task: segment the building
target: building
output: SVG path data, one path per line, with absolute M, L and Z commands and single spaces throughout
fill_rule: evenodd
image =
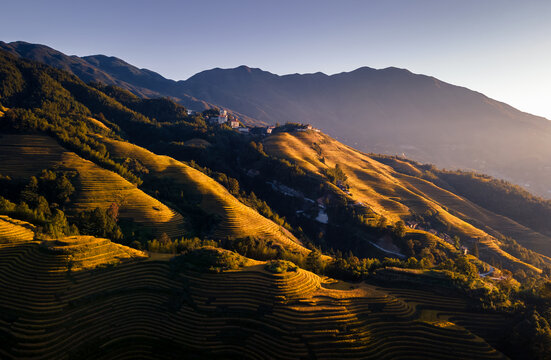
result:
M 238 127 L 237 130 L 241 133 L 248 134 L 250 130 L 248 129 L 250 128 L 244 127 Z
M 237 119 L 233 119 L 228 122 L 230 126 L 232 129 L 236 129 L 240 127 L 240 124 L 238 120 Z
M 304 125 L 300 125 L 300 127 L 296 128 L 296 131 L 300 132 L 304 132 L 309 130 L 313 130 L 313 129 L 312 125 L 308 124 Z
M 208 123 L 212 125 L 217 125 L 215 124 L 221 125 L 227 123 L 228 121 L 227 111 L 225 110 L 220 110 L 219 115 L 217 116 L 213 116 L 209 117 L 208 122 Z

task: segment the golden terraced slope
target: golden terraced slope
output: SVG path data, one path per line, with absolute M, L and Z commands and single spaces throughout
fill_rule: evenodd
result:
M 287 249 L 305 253 L 309 253 L 294 236 L 285 229 L 266 218 L 253 209 L 245 205 L 228 192 L 226 188 L 205 174 L 170 157 L 158 155 L 138 146 L 128 143 L 105 138 L 100 138 L 105 144 L 112 155 L 119 157 L 130 157 L 138 160 L 154 175 L 160 179 L 169 179 L 186 187 L 187 191 L 193 192 L 201 197 L 200 207 L 207 213 L 219 215 L 222 220 L 215 230 L 215 237 L 224 238 L 228 237 L 237 238 L 250 236 L 267 240 L 282 245 Z
M 369 156 L 339 142 L 320 132 L 304 131 L 305 132 L 278 133 L 266 138 L 263 146 L 267 153 L 289 159 L 314 174 L 323 175 L 323 171 L 338 164 L 348 177 L 347 183 L 350 187 L 351 198 L 367 205 L 379 214 L 383 215 L 394 222 L 404 218 L 414 212 L 422 215 L 427 209 L 438 213 L 450 226 L 450 233 L 459 234 L 462 239 L 480 239 L 482 259 L 497 258 L 514 266 L 528 268 L 539 272 L 541 270 L 523 262 L 499 248 L 499 241 L 491 235 L 495 229 L 501 231 L 506 235 L 512 228 L 516 235 L 541 236 L 517 223 L 509 219 L 486 210 L 467 200 L 420 178 L 404 174 L 376 160 Z M 320 146 L 325 162 L 320 161 L 320 157 L 314 149 L 314 143 Z M 410 174 L 417 169 L 409 169 Z M 412 166 L 404 163 L 403 166 Z
M 35 233 L 34 232 L 35 226 L 27 222 L 10 218 L 10 217 L 4 215 L 0 215 L 0 244 L 6 243 L 27 242 L 34 240 Z
M 97 207 L 108 208 L 113 202 L 120 204 L 120 219 L 130 219 L 150 229 L 155 234 L 167 233 L 171 237 L 181 236 L 184 231 L 184 222 L 182 216 L 152 197 L 143 192 L 134 185 L 115 173 L 102 168 L 90 161 L 86 160 L 62 147 L 53 139 L 47 136 L 39 135 L 0 134 L 0 174 L 9 176 L 13 178 L 28 178 L 34 175 L 38 175 L 42 169 L 57 169 L 77 172 L 76 183 L 76 195 L 72 196 L 71 211 L 93 210 Z
M 449 359 L 453 358 L 502 359 L 503 355 L 496 349 L 510 320 L 502 315 L 472 312 L 463 299 L 417 290 L 377 288 L 366 284 L 351 284 L 320 277 L 306 270 L 276 274 L 265 271 L 261 262 L 252 261 L 243 269 L 216 273 L 202 273 L 190 271 L 174 272 L 167 261 L 154 259 L 128 261 L 115 266 L 87 270 L 69 266 L 66 253 L 74 253 L 75 241 L 62 239 L 53 247 L 41 247 L 36 243 L 0 244 L 0 301 L 2 305 L 0 359 L 141 359 L 178 358 L 184 354 L 190 358 L 289 359 L 360 359 Z M 94 263 L 95 249 L 102 246 L 101 238 L 91 247 L 89 238 L 79 242 L 82 263 Z

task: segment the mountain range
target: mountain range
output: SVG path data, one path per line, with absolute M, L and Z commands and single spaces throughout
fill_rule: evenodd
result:
M 551 223 L 551 203 L 502 180 L 470 172 L 448 171 L 397 156 L 364 153 L 306 124 L 287 123 L 266 131 L 243 132 L 209 120 L 213 110 L 188 114 L 185 107 L 169 99 L 138 96 L 119 86 L 81 80 L 74 74 L 0 50 L 0 315 L 0 357 L 38 359 L 175 359 L 180 357 L 219 359 L 389 359 L 406 358 L 463 359 L 546 358 L 551 351 Z M 241 68 L 237 72 L 253 73 L 257 70 Z
M 546 197 L 551 197 L 551 186 L 547 180 L 551 175 L 551 124 L 547 119 L 522 112 L 506 104 L 489 98 L 478 92 L 446 83 L 435 78 L 392 67 L 378 70 L 366 67 L 330 76 L 322 73 L 306 74 L 278 75 L 258 69 L 242 66 L 232 69 L 214 69 L 201 72 L 184 81 L 169 80 L 150 70 L 137 68 L 117 58 L 100 55 L 80 57 L 67 55 L 46 46 L 20 42 L 0 43 L 0 48 L 18 56 L 45 63 L 71 72 L 86 82 L 97 81 L 122 87 L 141 97 L 170 96 L 188 108 L 201 110 L 215 106 L 227 108 L 249 125 L 259 125 L 292 122 L 310 123 L 341 141 L 362 151 L 402 155 L 408 158 L 446 168 L 478 171 L 518 184 L 535 194 Z

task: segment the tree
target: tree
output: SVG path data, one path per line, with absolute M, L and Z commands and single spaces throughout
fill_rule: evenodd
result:
M 414 256 L 415 254 L 414 244 L 413 240 L 409 239 L 408 239 L 405 244 L 407 252 L 406 250 L 406 252 L 408 256 Z
M 91 211 L 81 212 L 78 217 L 78 224 L 83 234 L 92 235 L 100 237 L 106 237 L 115 240 L 120 240 L 123 236 L 122 232 L 113 217 L 115 214 L 115 207 L 110 211 L 111 215 L 108 215 L 107 211 L 100 208 L 97 208 Z
M 411 257 L 407 260 L 406 264 L 407 268 L 409 268 L 414 269 L 419 267 L 419 263 L 416 258 L 412 257 Z
M 56 200 L 61 204 L 65 203 L 69 198 L 75 191 L 75 188 L 66 176 L 62 175 L 63 176 L 56 178 L 55 184 Z
M 329 168 L 325 170 L 326 175 L 330 182 L 337 184 L 338 183 L 344 184 L 347 179 L 347 177 L 343 170 L 341 168 L 339 164 L 336 164 L 334 168 Z
M 455 263 L 452 259 L 448 258 L 442 262 L 439 266 L 441 269 L 453 271 L 454 267 L 455 267 Z
M 432 267 L 432 264 L 430 260 L 426 258 L 422 258 L 420 262 L 419 261 L 419 266 L 423 269 L 428 269 Z
M 465 275 L 470 278 L 474 278 L 479 275 L 476 266 L 469 261 L 466 256 L 459 256 L 455 262 L 455 267 L 457 271 Z
M 311 271 L 316 273 L 320 273 L 323 268 L 323 261 L 321 257 L 321 253 L 316 249 L 315 249 L 310 252 L 306 258 L 306 265 L 307 269 Z
M 38 216 L 42 216 L 46 217 L 51 215 L 50 207 L 47 200 L 42 196 L 38 196 L 36 203 L 36 211 Z
M 228 190 L 231 194 L 236 195 L 240 194 L 239 193 L 239 182 L 234 178 L 230 177 L 229 176 L 227 186 L 228 184 Z
M 459 237 L 456 234 L 453 238 L 455 248 L 459 250 L 461 246 L 461 242 Z
M 159 240 L 160 243 L 164 245 L 169 244 L 171 241 L 170 237 L 164 232 L 163 232 L 160 237 Z
M 71 228 L 65 215 L 62 210 L 56 209 L 54 214 L 51 219 L 48 223 L 46 227 L 48 233 L 55 238 L 59 238 L 71 234 Z
M 24 202 L 31 204 L 35 204 L 37 200 L 39 191 L 39 186 L 38 181 L 36 177 L 32 176 L 29 182 L 25 187 L 21 193 L 21 197 Z
M 406 234 L 406 227 L 404 221 L 400 220 L 401 221 L 396 222 L 393 229 L 393 233 L 395 237 L 399 239 L 403 238 Z
M 118 221 L 118 219 L 120 207 L 117 203 L 112 203 L 108 209 L 107 211 L 107 215 L 116 222 Z

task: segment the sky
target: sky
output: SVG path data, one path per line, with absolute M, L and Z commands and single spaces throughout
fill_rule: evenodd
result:
M 260 68 L 278 74 L 323 72 L 329 74 L 350 71 L 362 66 L 381 68 L 393 66 L 432 76 L 453 84 L 467 87 L 522 110 L 551 119 L 551 1 L 509 0 L 286 0 L 268 1 L 260 0 L 142 1 L 112 0 L 108 1 L 52 0 L 47 1 L 7 0 L 1 6 L 3 15 L 0 24 L 0 40 L 7 42 L 19 40 L 47 45 L 67 54 L 79 56 L 101 54 L 118 57 L 138 67 L 153 70 L 168 78 L 182 81 L 198 72 L 216 67 L 229 68 L 244 65 Z

